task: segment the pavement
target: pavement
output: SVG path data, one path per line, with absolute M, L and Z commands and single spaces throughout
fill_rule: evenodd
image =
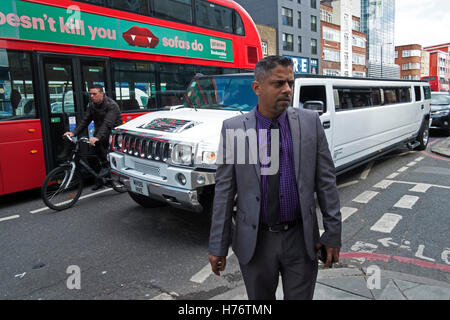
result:
M 430 149 L 434 153 L 441 155 L 441 156 L 450 157 L 450 137 L 445 138 L 441 139 L 438 142 L 433 144 Z
M 362 269 L 355 267 L 319 269 L 313 300 L 450 300 L 450 283 L 406 274 L 378 269 Z M 248 300 L 244 284 L 229 291 L 216 296 L 209 300 Z M 276 295 L 277 300 L 283 300 L 283 294 L 280 279 Z
M 368 269 L 356 267 L 346 267 L 342 268 L 319 269 L 317 281 L 313 300 L 450 300 L 450 283 L 416 276 L 408 274 L 377 269 Z M 211 300 L 248 300 L 244 284 L 243 284 L 231 290 L 211 298 Z M 440 139 L 440 140 L 430 146 L 431 152 L 450 158 L 450 137 Z M 280 278 L 276 296 L 276 300 L 283 300 L 283 295 Z

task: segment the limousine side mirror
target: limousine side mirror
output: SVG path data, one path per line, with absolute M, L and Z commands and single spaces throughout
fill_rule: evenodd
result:
M 307 109 L 315 111 L 319 113 L 319 115 L 322 115 L 324 112 L 324 104 L 322 101 L 310 100 L 305 102 L 304 101 L 303 108 L 306 109 Z

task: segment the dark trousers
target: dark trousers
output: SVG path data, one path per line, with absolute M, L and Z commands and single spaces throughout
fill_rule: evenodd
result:
M 108 150 L 109 142 L 108 140 L 101 140 L 97 141 L 94 147 L 94 151 L 97 157 L 97 159 L 91 159 L 90 163 L 93 169 L 98 173 L 103 169 L 108 169 L 110 168 L 109 163 L 107 159 Z M 102 185 L 103 183 L 103 179 L 96 179 L 96 184 L 98 185 Z M 110 174 L 106 174 L 105 178 L 109 178 Z
M 298 225 L 286 231 L 275 233 L 260 229 L 254 256 L 247 265 L 240 265 L 249 300 L 274 300 L 280 274 L 281 274 L 284 297 L 285 300 L 312 300 L 318 271 L 318 264 L 317 260 L 311 260 L 306 253 L 302 225 Z

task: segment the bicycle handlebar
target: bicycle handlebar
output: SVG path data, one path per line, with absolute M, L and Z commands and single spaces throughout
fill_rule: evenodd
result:
M 67 134 L 63 136 L 70 141 L 70 142 L 75 143 L 77 142 L 69 135 Z M 82 142 L 89 143 L 89 138 L 85 137 L 82 137 L 78 139 L 80 140 L 78 141 Z

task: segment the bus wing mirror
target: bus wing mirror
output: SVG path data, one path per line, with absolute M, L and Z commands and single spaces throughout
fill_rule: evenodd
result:
M 320 116 L 321 115 L 324 113 L 324 103 L 321 101 L 309 100 L 311 101 L 307 101 L 303 104 L 303 108 L 306 109 L 312 110 L 318 112 Z

